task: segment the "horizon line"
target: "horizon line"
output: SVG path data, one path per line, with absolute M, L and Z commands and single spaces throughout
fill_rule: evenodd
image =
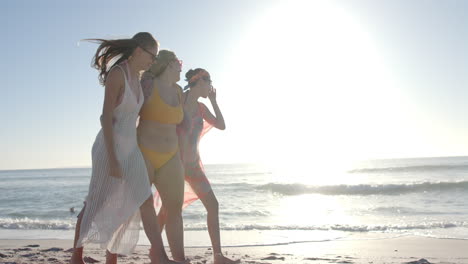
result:
M 389 158 L 371 158 L 359 160 L 360 161 L 366 161 L 389 160 L 394 160 L 401 159 L 399 160 L 410 159 L 420 159 L 443 158 L 464 158 L 464 157 L 468 158 L 468 155 L 454 155 L 452 156 L 429 156 L 411 157 Z M 0 172 L 17 171 L 21 171 L 44 170 L 49 170 L 72 169 L 92 169 L 91 165 L 84 166 L 73 166 L 59 167 L 37 168 L 12 169 L 0 169 Z M 206 163 L 203 165 L 232 165 L 236 164 L 243 165 L 257 165 L 255 164 L 261 165 L 265 162 L 249 162 L 245 161 L 243 162 L 234 162 L 228 163 L 230 162 L 210 163 Z

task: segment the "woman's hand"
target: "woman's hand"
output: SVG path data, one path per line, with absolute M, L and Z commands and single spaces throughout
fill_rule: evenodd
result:
M 215 117 L 206 106 L 202 104 L 203 106 L 203 117 L 207 122 L 211 124 L 215 127 L 221 130 L 225 130 L 225 123 L 220 109 L 216 100 L 216 90 L 212 85 L 210 90 L 208 96 L 211 102 L 211 104 L 215 113 Z
M 216 90 L 212 85 L 211 88 L 209 92 L 208 98 L 213 102 L 216 101 Z

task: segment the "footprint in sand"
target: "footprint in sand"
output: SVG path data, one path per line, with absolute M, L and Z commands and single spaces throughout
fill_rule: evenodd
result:
M 280 260 L 284 261 L 286 259 L 283 257 L 269 256 L 261 259 L 262 260 Z
M 40 245 L 36 244 L 32 244 L 34 245 L 30 245 L 24 246 L 27 248 L 33 248 L 40 247 Z
M 428 260 L 424 259 L 421 259 L 417 261 L 406 262 L 403 264 L 431 264 Z
M 52 247 L 54 248 L 44 249 L 46 250 L 41 250 L 41 252 L 53 252 L 64 251 L 62 250 L 64 249 L 60 248 Z

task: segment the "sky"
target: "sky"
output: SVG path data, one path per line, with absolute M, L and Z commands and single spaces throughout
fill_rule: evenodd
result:
M 109 1 L 19 1 L 2 1 L 0 16 L 2 61 L 0 71 L 4 101 L 0 106 L 0 118 L 2 125 L 0 132 L 0 170 L 91 166 L 91 147 L 100 128 L 99 119 L 102 108 L 104 88 L 98 84 L 98 72 L 89 65 L 98 45 L 81 40 L 89 38 L 128 38 L 141 31 L 151 32 L 161 44 L 161 48 L 173 50 L 184 61 L 183 72 L 196 67 L 207 68 L 218 92 L 218 101 L 228 128 L 224 131 L 212 130 L 201 142 L 201 154 L 205 163 L 259 162 L 295 166 L 299 164 L 334 164 L 356 159 L 452 156 L 468 155 L 468 126 L 463 116 L 468 110 L 465 100 L 468 96 L 468 32 L 467 1 L 404 0 L 380 1 L 362 0 L 306 1 L 259 0 L 217 1 L 213 0 L 185 1 Z

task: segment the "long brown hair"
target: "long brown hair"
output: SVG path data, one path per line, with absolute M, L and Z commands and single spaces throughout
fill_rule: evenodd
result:
M 99 71 L 99 81 L 103 86 L 110 68 L 114 65 L 122 62 L 130 57 L 134 50 L 138 47 L 149 49 L 155 46 L 158 48 L 159 44 L 150 33 L 146 32 L 139 32 L 130 39 L 117 39 L 113 40 L 99 39 L 86 39 L 86 40 L 94 42 L 100 43 L 99 47 L 98 47 L 94 57 L 93 57 L 91 66 L 95 68 Z M 118 58 L 116 62 L 110 65 L 111 61 L 116 59 Z

